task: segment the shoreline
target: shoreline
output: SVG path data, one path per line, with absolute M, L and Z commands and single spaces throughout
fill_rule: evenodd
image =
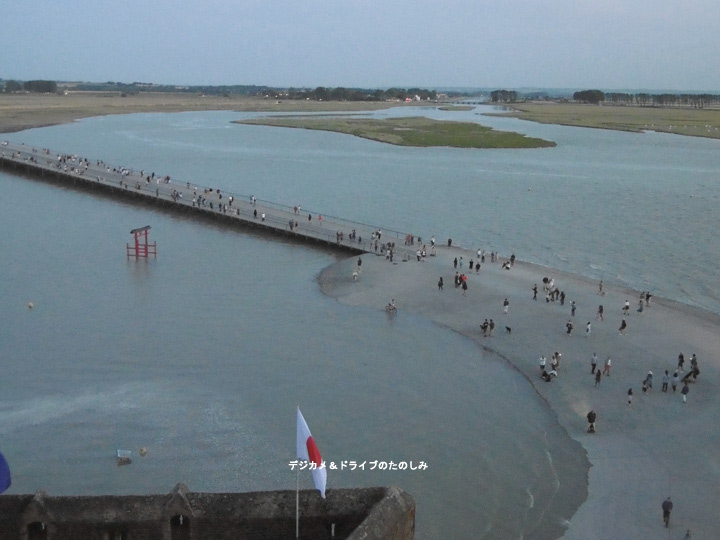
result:
M 710 139 L 720 138 L 718 108 L 668 107 L 611 104 L 595 105 L 579 103 L 569 103 L 533 101 L 529 102 L 502 104 L 510 111 L 498 113 L 485 113 L 494 116 L 505 116 L 540 123 L 567 126 L 630 132 L 634 133 L 655 132 Z
M 636 312 L 640 292 L 606 283 L 604 296 L 597 295 L 598 283 L 584 277 L 518 260 L 511 270 L 502 270 L 499 262 L 483 264 L 479 275 L 468 273 L 467 298 L 453 287 L 453 258 L 462 256 L 467 261 L 476 258 L 474 251 L 437 246 L 437 256 L 393 264 L 378 256 L 365 256 L 361 278 L 354 282 L 351 277 L 356 258 L 343 259 L 325 269 L 317 278 L 322 293 L 348 305 L 376 307 L 380 311 L 394 297 L 400 310 L 423 316 L 478 343 L 481 348 L 523 374 L 570 437 L 585 449 L 590 465 L 588 473 L 588 497 L 569 520 L 563 539 L 648 538 L 663 534 L 660 504 L 669 495 L 675 502 L 670 528 L 673 537 L 681 537 L 690 528 L 696 538 L 711 537 L 720 525 L 710 506 L 720 497 L 720 473 L 714 465 L 713 449 L 720 443 L 720 436 L 709 429 L 720 404 L 715 390 L 720 382 L 720 367 L 715 352 L 720 349 L 720 315 L 672 300 L 654 297 L 642 314 Z M 701 373 L 697 383 L 689 385 L 688 404 L 681 401 L 680 390 L 661 393 L 661 377 L 666 368 L 672 376 L 679 351 L 685 354 L 687 374 L 691 354 L 697 353 Z M 557 379 L 548 384 L 539 377 L 538 357 L 543 353 L 548 359 L 555 350 L 564 355 Z M 596 389 L 590 371 L 590 356 L 597 351 L 600 367 L 609 355 L 613 360 L 611 372 Z M 567 293 L 565 305 L 555 302 L 546 303 L 542 291 L 542 277 L 553 277 L 558 287 Z M 483 337 L 478 325 L 486 317 L 499 321 L 494 337 Z M 621 307 L 626 299 L 631 303 L 627 335 L 620 336 Z M 598 413 L 597 433 L 588 435 L 586 415 L 591 408 Z M 643 396 L 640 385 L 648 370 L 654 371 L 654 388 Z M 605 322 L 596 321 L 597 305 L 605 306 Z M 573 318 L 574 333 L 568 338 L 564 324 Z M 630 407 L 627 402 L 627 388 L 633 388 L 634 400 Z M 508 315 L 503 314 L 503 297 L 511 301 Z M 440 275 L 445 279 L 444 291 L 439 291 L 436 284 Z M 577 316 L 571 317 L 571 300 L 577 301 Z M 531 287 L 538 283 L 538 300 L 533 301 Z M 585 322 L 591 322 L 591 334 L 585 337 Z M 512 327 L 512 335 L 500 330 L 506 325 Z
M 20 131 L 69 123 L 85 118 L 121 114 L 193 112 L 198 111 L 272 112 L 285 112 L 290 114 L 312 112 L 331 112 L 342 111 L 361 112 L 403 106 L 409 107 L 428 106 L 428 102 L 327 102 L 279 100 L 239 96 L 207 96 L 194 94 L 142 93 L 135 95 L 124 96 L 89 92 L 65 95 L 35 94 L 0 94 L 0 133 L 15 133 Z

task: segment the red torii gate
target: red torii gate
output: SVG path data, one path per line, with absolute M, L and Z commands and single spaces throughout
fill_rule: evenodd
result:
M 134 247 L 126 243 L 127 255 L 128 260 L 132 255 L 137 259 L 141 257 L 146 258 L 150 255 L 157 256 L 157 248 L 156 243 L 150 244 L 148 242 L 148 232 L 151 228 L 149 225 L 141 228 L 131 230 L 130 233 L 134 235 Z

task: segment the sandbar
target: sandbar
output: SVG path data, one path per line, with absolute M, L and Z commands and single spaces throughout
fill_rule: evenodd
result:
M 391 263 L 382 256 L 364 255 L 361 277 L 352 279 L 357 257 L 341 260 L 319 275 L 321 291 L 345 304 L 376 307 L 380 316 L 385 317 L 384 306 L 394 297 L 400 318 L 404 312 L 422 315 L 479 343 L 487 353 L 485 361 L 508 361 L 529 380 L 528 390 L 540 393 L 569 435 L 585 448 L 590 462 L 588 497 L 570 520 L 563 538 L 571 540 L 637 538 L 682 538 L 689 528 L 696 538 L 715 538 L 720 528 L 720 517 L 715 510 L 720 497 L 720 432 L 713 426 L 720 403 L 717 390 L 720 379 L 717 353 L 720 349 L 720 316 L 664 298 L 654 297 L 641 314 L 636 311 L 641 292 L 604 284 L 604 296 L 599 295 L 597 282 L 549 268 L 517 260 L 510 270 L 501 269 L 501 262 L 483 264 L 479 274 L 468 272 L 467 261 L 477 258 L 475 250 L 438 246 L 435 256 Z M 700 371 L 697 383 L 690 384 L 687 404 L 682 402 L 680 390 L 661 392 L 662 375 L 666 369 L 672 376 L 679 352 L 684 352 L 686 374 L 692 353 L 697 355 Z M 558 375 L 550 384 L 541 379 L 538 359 L 542 353 L 549 360 L 554 351 L 563 353 Z M 589 360 L 595 351 L 602 365 L 608 356 L 612 358 L 611 375 L 604 377 L 596 388 Z M 463 256 L 469 285 L 466 297 L 454 285 L 453 258 Z M 552 277 L 560 290 L 566 291 L 565 303 L 545 301 L 542 277 Z M 661 504 L 670 495 L 674 502 L 669 531 L 663 526 Z M 479 326 L 485 317 L 497 321 L 494 337 L 484 337 Z M 631 304 L 626 335 L 618 333 L 625 300 Z M 596 433 L 588 434 L 586 415 L 591 409 L 597 412 Z M 653 388 L 643 395 L 641 385 L 650 369 L 654 375 Z M 595 320 L 599 304 L 604 306 L 604 321 Z M 575 322 L 571 336 L 566 333 L 567 320 Z M 632 405 L 628 405 L 627 392 L 630 387 L 634 393 Z M 532 285 L 538 284 L 538 300 L 533 300 Z M 510 300 L 508 314 L 503 313 L 503 299 Z M 437 289 L 438 277 L 444 276 L 444 290 Z M 577 304 L 576 316 L 571 317 L 571 300 Z M 591 334 L 585 335 L 586 322 L 591 322 Z
M 256 97 L 231 95 L 227 96 L 180 93 L 149 92 L 123 96 L 116 92 L 72 92 L 66 95 L 48 94 L 0 94 L 0 133 L 16 132 L 27 129 L 69 123 L 82 118 L 120 114 L 160 112 L 165 113 L 195 111 L 216 111 L 221 110 L 263 112 L 286 112 L 291 113 L 306 112 L 357 111 L 375 110 L 399 106 L 408 107 L 427 105 L 427 102 L 371 102 L 279 100 Z

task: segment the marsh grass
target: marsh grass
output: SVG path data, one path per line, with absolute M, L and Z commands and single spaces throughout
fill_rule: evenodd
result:
M 596 105 L 569 103 L 528 103 L 526 104 L 513 104 L 510 112 L 497 114 L 504 116 L 510 116 L 541 123 L 637 132 L 652 131 L 711 138 L 720 138 L 720 109 L 695 109 L 691 108 Z
M 490 148 L 534 148 L 555 146 L 554 142 L 525 136 L 514 132 L 497 131 L 492 128 L 472 123 L 444 121 L 439 121 L 421 117 L 410 117 L 390 119 L 373 119 L 331 116 L 306 116 L 298 117 L 287 116 L 258 118 L 240 121 L 238 123 L 247 124 L 308 129 L 337 132 L 395 145 L 421 147 Z

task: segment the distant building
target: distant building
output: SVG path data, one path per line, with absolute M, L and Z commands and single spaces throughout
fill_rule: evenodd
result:
M 282 491 L 243 493 L 192 493 L 184 484 L 178 484 L 168 495 L 124 496 L 69 496 L 53 497 L 40 490 L 34 495 L 0 495 L 0 540 L 264 540 L 295 537 L 296 491 Z M 415 504 L 411 496 L 396 487 L 329 490 L 323 500 L 315 490 L 300 491 L 300 538 L 316 540 L 414 540 Z

